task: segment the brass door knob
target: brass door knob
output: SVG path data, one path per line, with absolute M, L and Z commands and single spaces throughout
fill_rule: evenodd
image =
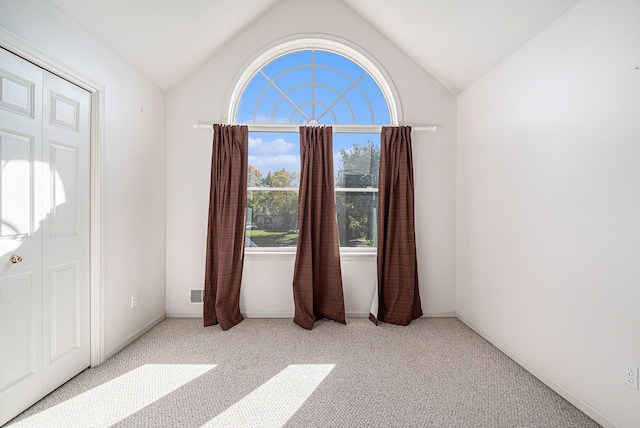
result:
M 16 255 L 12 255 L 10 258 L 10 262 L 13 264 L 21 263 L 23 259 L 20 256 Z

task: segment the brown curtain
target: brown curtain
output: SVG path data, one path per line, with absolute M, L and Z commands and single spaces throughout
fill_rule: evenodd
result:
M 378 240 L 377 261 L 378 285 L 371 312 L 370 319 L 374 322 L 380 321 L 400 325 L 406 325 L 422 315 L 421 303 L 419 293 L 414 222 L 414 190 L 411 137 L 411 126 L 383 127 L 381 133 L 381 144 L 378 201 Z
M 301 172 L 298 203 L 299 231 L 293 281 L 293 289 L 295 308 L 294 322 L 306 329 L 312 329 L 314 321 L 325 318 L 346 324 L 341 272 L 339 243 L 335 203 L 332 140 L 332 127 L 305 127 L 300 129 L 300 142 Z
M 204 326 L 219 324 L 224 331 L 243 321 L 239 306 L 240 290 L 243 266 L 247 188 L 248 148 L 248 127 L 235 125 L 216 125 L 214 129 L 209 214 L 206 259 L 204 306 Z

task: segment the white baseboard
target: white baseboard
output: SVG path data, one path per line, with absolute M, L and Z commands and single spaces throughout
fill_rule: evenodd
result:
M 293 312 L 243 312 L 242 315 L 246 318 L 289 318 L 293 319 Z M 203 318 L 202 310 L 198 312 L 167 312 L 166 315 L 167 318 Z
M 198 311 L 200 312 L 167 312 L 166 314 L 166 318 L 203 318 L 203 314 L 202 311 Z
M 345 314 L 347 318 L 368 318 L 369 316 L 369 312 L 361 312 L 351 311 L 347 311 Z
M 243 312 L 243 316 L 246 318 L 288 318 L 293 319 L 295 313 L 291 312 L 255 312 Z M 202 311 L 197 312 L 166 312 L 166 318 L 202 318 Z M 455 312 L 436 312 L 432 313 L 427 313 L 423 314 L 423 317 L 432 318 L 455 318 L 458 314 Z M 369 318 L 369 312 L 352 311 L 346 311 L 346 318 Z
M 255 312 L 244 312 L 242 313 L 245 318 L 265 318 L 286 319 L 290 319 L 292 320 L 294 316 L 293 312 Z
M 154 319 L 143 327 L 130 335 L 111 349 L 105 352 L 105 361 L 107 360 L 119 352 L 127 346 L 132 343 L 165 319 L 166 315 L 162 314 Z
M 422 317 L 429 318 L 456 318 L 457 316 L 457 312 L 453 311 L 451 312 L 440 312 L 424 313 Z
M 482 329 L 476 326 L 457 312 L 456 317 L 470 328 L 489 342 L 546 385 L 565 399 L 599 424 L 606 428 L 621 428 L 621 427 L 570 390 L 561 385 L 560 383 L 523 357 L 511 349 L 502 342 Z

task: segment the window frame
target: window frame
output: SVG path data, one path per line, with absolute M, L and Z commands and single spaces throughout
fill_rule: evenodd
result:
M 235 86 L 228 97 L 227 102 L 228 107 L 226 121 L 230 123 L 240 123 L 235 121 L 237 117 L 239 102 L 244 91 L 251 80 L 258 71 L 270 62 L 290 53 L 312 49 L 323 50 L 340 55 L 352 61 L 364 69 L 373 79 L 379 87 L 387 104 L 389 111 L 390 126 L 399 125 L 401 112 L 395 89 L 383 68 L 370 55 L 366 55 L 359 50 L 346 44 L 342 41 L 332 39 L 316 37 L 304 37 L 278 43 L 255 57 L 244 69 L 238 77 Z M 338 128 L 340 132 L 360 132 L 360 128 L 365 132 L 371 133 L 371 129 L 380 129 L 379 125 L 366 126 L 360 125 L 330 125 Z M 275 124 L 257 123 L 241 123 L 248 125 L 254 125 L 263 132 L 273 129 Z M 283 132 L 296 132 L 299 125 L 287 124 L 278 125 L 278 131 L 289 129 Z M 290 131 L 294 125 L 296 130 Z
M 378 86 L 386 102 L 389 113 L 389 126 L 398 125 L 401 112 L 400 105 L 396 101 L 397 97 L 395 89 L 390 79 L 378 63 L 373 58 L 350 46 L 341 41 L 316 37 L 305 37 L 281 42 L 258 55 L 247 65 L 237 79 L 237 83 L 227 100 L 228 109 L 226 121 L 249 126 L 249 132 L 299 132 L 299 127 L 305 124 L 292 124 L 240 122 L 235 122 L 237 116 L 241 98 L 245 89 L 258 71 L 271 62 L 287 54 L 312 49 L 325 51 L 340 55 L 360 66 L 369 74 Z M 380 134 L 381 125 L 330 124 L 334 133 Z M 296 247 L 245 247 L 245 255 L 257 254 L 288 255 L 296 253 Z M 361 256 L 368 258 L 377 253 L 377 246 L 367 247 L 346 247 L 340 246 L 340 253 L 345 256 L 357 258 Z M 366 188 L 336 188 L 333 193 L 344 192 L 378 192 L 378 189 Z M 266 188 L 254 187 L 248 187 L 247 191 L 264 191 Z M 298 191 L 298 188 L 283 188 L 277 190 L 288 191 Z M 271 187 L 270 191 L 276 190 Z

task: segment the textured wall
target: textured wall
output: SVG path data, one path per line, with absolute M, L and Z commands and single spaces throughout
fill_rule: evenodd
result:
M 550 380 L 622 427 L 638 426 L 640 419 L 640 392 L 623 385 L 623 360 L 640 366 L 640 307 L 640 222 L 640 79 L 638 47 L 640 40 L 640 4 L 636 1 L 582 1 L 459 97 L 457 293 L 457 312 L 480 330 L 491 336 Z

